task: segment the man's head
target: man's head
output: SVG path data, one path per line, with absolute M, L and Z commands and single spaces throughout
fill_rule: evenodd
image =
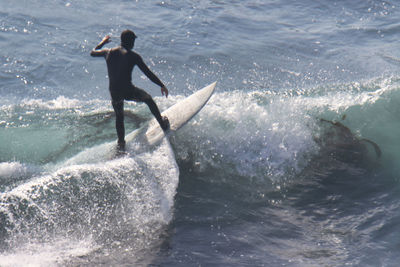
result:
M 133 31 L 129 30 L 124 30 L 121 34 L 121 45 L 126 48 L 128 49 L 132 49 L 134 46 L 134 42 L 137 36 L 135 35 Z

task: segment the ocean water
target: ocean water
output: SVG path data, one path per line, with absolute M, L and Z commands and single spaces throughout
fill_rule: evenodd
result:
M 0 266 L 397 266 L 400 259 L 400 166 L 400 53 L 398 41 L 400 6 L 397 1 L 366 0 L 358 1 L 290 1 L 286 0 L 210 1 L 119 1 L 0 0 Z M 132 81 L 149 92 L 162 110 L 212 82 L 217 81 L 216 92 L 200 113 L 174 135 L 152 149 L 139 149 L 130 143 L 127 155 L 117 157 L 105 150 L 116 145 L 115 120 L 109 97 L 105 60 L 90 57 L 89 53 L 106 33 L 112 36 L 112 45 L 118 45 L 120 32 L 131 28 L 139 36 L 134 48 L 170 90 L 170 97 L 162 98 L 158 87 L 135 68 Z M 152 116 L 147 107 L 139 103 L 126 103 L 126 133 L 141 128 Z

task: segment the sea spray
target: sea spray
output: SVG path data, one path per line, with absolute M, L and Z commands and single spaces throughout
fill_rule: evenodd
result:
M 1 194 L 1 215 L 2 251 L 12 249 L 17 252 L 29 248 L 32 253 L 40 246 L 50 246 L 58 243 L 61 237 L 68 239 L 79 248 L 82 240 L 89 242 L 90 246 L 102 250 L 116 249 L 122 246 L 124 253 L 134 254 L 147 249 L 158 237 L 163 226 L 171 220 L 172 216 L 173 199 L 176 191 L 179 173 L 177 166 L 174 160 L 174 154 L 166 140 L 158 148 L 151 152 L 147 152 L 131 157 L 127 156 L 95 164 L 84 164 L 61 167 L 55 171 L 32 177 L 29 181 Z M 11 254 L 7 253 L 2 256 L 3 260 L 16 260 Z M 52 253 L 68 254 L 68 251 L 52 251 Z M 61 256 L 54 260 L 63 262 Z M 22 263 L 17 261 L 9 264 L 17 264 Z M 117 245 L 115 240 L 119 240 Z

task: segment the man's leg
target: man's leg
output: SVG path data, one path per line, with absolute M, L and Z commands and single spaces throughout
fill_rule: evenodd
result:
M 124 148 L 125 144 L 125 140 L 124 139 L 125 135 L 124 120 L 124 104 L 123 100 L 118 100 L 120 101 L 112 101 L 112 104 L 115 112 L 116 118 L 116 128 L 118 139 L 118 145 L 122 148 Z
M 141 89 L 136 87 L 134 87 L 129 98 L 126 99 L 129 100 L 144 102 L 149 108 L 151 112 L 152 113 L 159 123 L 162 129 L 167 130 L 169 126 L 169 123 L 167 118 L 166 117 L 162 117 L 158 107 L 152 98 L 148 93 Z

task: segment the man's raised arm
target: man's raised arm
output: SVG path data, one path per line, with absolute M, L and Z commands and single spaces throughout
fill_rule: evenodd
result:
M 94 57 L 101 57 L 105 56 L 105 55 L 108 51 L 108 49 L 98 50 L 100 49 L 106 44 L 110 42 L 111 42 L 110 37 L 108 34 L 107 36 L 105 36 L 99 44 L 91 51 L 90 55 Z

